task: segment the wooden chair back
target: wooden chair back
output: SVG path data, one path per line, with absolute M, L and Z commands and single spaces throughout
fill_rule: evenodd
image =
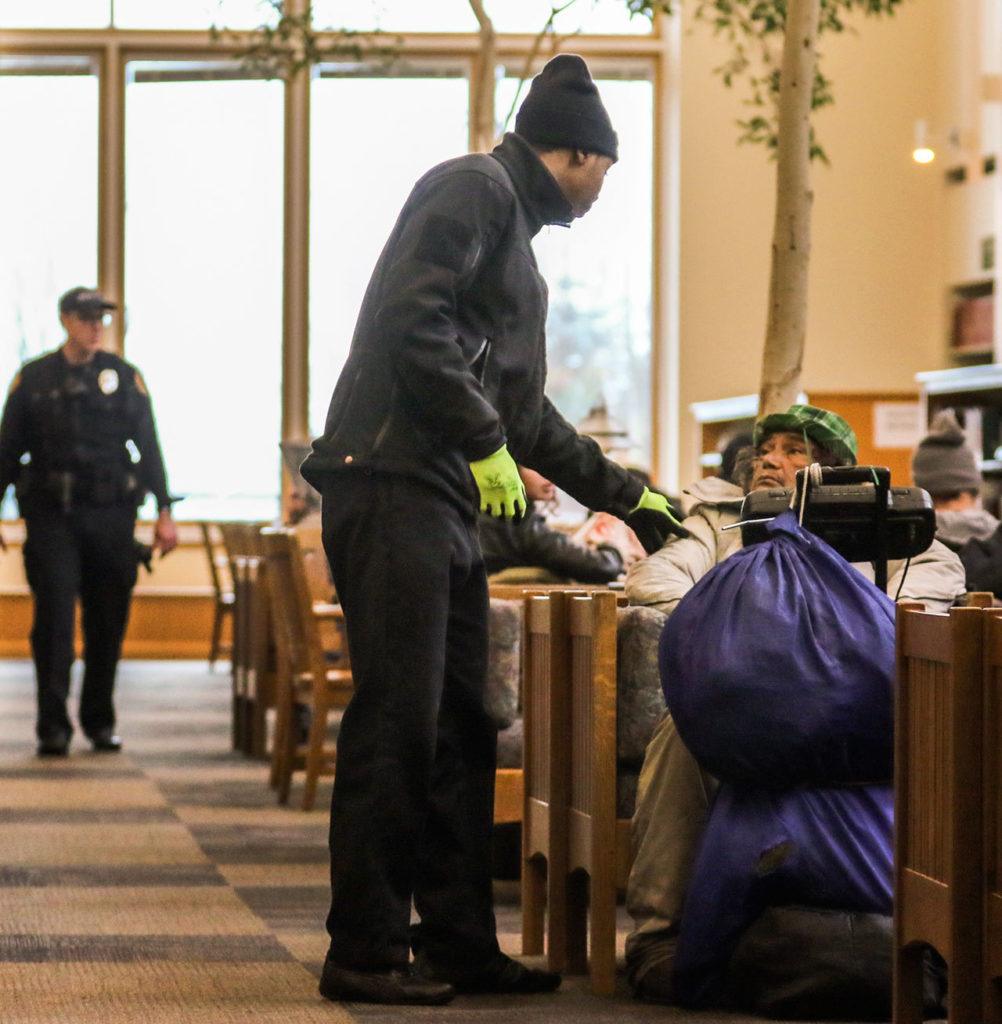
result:
M 273 757 L 273 776 L 280 802 L 287 802 L 293 771 L 304 768 L 303 810 L 311 809 L 315 798 L 317 781 L 323 769 L 333 764 L 336 751 L 325 744 L 329 711 L 347 706 L 353 691 L 350 669 L 329 666 L 319 627 L 318 618 L 298 537 L 294 529 L 268 529 L 260 532 L 266 554 L 268 586 L 273 614 L 275 640 L 280 667 L 276 692 L 276 733 Z M 296 734 L 294 722 L 295 703 L 307 703 L 312 712 L 308 739 L 304 744 Z
M 213 618 L 210 636 L 208 659 L 210 671 L 214 668 L 215 662 L 222 656 L 228 655 L 232 657 L 233 650 L 232 643 L 224 640 L 224 627 L 227 619 L 232 619 L 235 600 L 229 562 L 220 540 L 217 538 L 215 524 L 202 520 L 199 524 L 204 550 L 206 555 L 214 597 Z
M 332 602 L 335 596 L 328 563 L 322 540 L 322 533 L 319 526 L 300 526 L 294 527 L 309 587 L 315 601 Z
M 523 679 L 524 773 L 522 906 L 523 955 L 544 953 L 544 933 L 548 967 L 559 972 L 565 968 L 567 956 L 567 819 L 569 776 L 568 594 L 556 591 L 526 596 L 526 624 Z
M 568 805 L 568 971 L 579 973 L 588 970 L 594 994 L 609 995 L 615 993 L 616 881 L 624 872 L 618 863 L 616 821 L 616 691 L 617 595 L 611 592 L 569 595 L 569 653 L 570 775 Z
M 896 802 L 894 1024 L 920 1024 L 922 1017 L 923 946 L 932 945 L 949 964 L 950 1024 L 974 1024 L 981 1021 L 982 927 L 982 837 L 981 820 L 983 627 L 988 615 L 980 608 L 954 608 L 949 615 L 927 614 L 914 606 L 899 606 L 897 614 L 897 691 L 895 731 L 895 798 Z
M 984 962 L 984 1019 L 991 1024 L 1002 1024 L 1002 991 L 999 984 L 1002 979 L 1002 752 L 999 747 L 1002 742 L 1002 614 L 997 611 L 987 615 L 984 623 L 983 760 L 982 776 L 985 884 L 983 944 Z

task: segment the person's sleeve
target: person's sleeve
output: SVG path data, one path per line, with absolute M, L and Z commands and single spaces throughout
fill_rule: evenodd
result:
M 600 546 L 595 549 L 584 548 L 575 544 L 564 534 L 550 528 L 541 516 L 533 515 L 525 521 L 524 528 L 520 530 L 519 564 L 544 567 L 557 575 L 579 582 L 599 584 L 614 581 L 623 571 L 622 559 L 617 550 L 610 546 Z
M 494 454 L 506 441 L 498 416 L 469 365 L 477 353 L 464 353 L 455 322 L 461 296 L 472 283 L 504 233 L 513 210 L 514 197 L 485 173 L 468 170 L 445 173 L 427 183 L 409 202 L 412 210 L 390 243 L 392 250 L 379 285 L 383 300 L 376 313 L 376 329 L 387 346 L 394 364 L 394 377 L 408 409 L 438 440 L 461 451 L 469 462 Z
M 906 573 L 904 561 L 891 563 L 887 592 L 892 599 L 923 602 L 929 612 L 946 612 L 967 591 L 964 567 L 958 555 L 939 541 L 934 542 L 924 553 L 912 558 Z
M 17 374 L 11 383 L 0 419 L 0 501 L 2 501 L 8 486 L 16 482 L 21 466 L 20 459 L 28 449 L 27 422 L 25 392 L 21 384 L 21 375 Z
M 957 552 L 964 566 L 967 589 L 971 591 L 990 591 L 997 596 L 1002 596 L 1002 526 L 987 540 L 976 538 L 969 541 Z
M 136 371 L 134 381 L 136 392 L 136 414 L 133 429 L 133 440 L 140 454 L 139 471 L 141 480 L 145 488 L 153 494 L 159 511 L 171 507 L 172 499 L 169 493 L 164 462 L 155 423 L 150 396 L 141 375 Z
M 565 420 L 547 398 L 544 402 L 539 432 L 532 452 L 515 454 L 517 461 L 540 473 L 592 511 L 606 511 L 623 520 L 635 508 L 643 493 L 644 485 L 636 476 L 606 457 L 593 439 L 581 435 Z
M 669 616 L 684 596 L 717 562 L 717 545 L 714 530 L 706 518 L 697 514 L 688 517 L 682 522 L 691 535 L 687 538 L 671 537 L 659 551 L 633 564 L 628 570 L 625 587 L 625 592 L 630 604 L 650 606 Z

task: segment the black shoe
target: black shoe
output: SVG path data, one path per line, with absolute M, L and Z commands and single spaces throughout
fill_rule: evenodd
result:
M 452 972 L 428 961 L 424 954 L 419 954 L 415 962 L 415 970 L 421 976 L 438 981 L 446 981 L 452 984 L 457 992 L 470 994 L 479 993 L 508 994 L 537 994 L 553 992 L 561 985 L 561 974 L 527 966 L 500 952 L 481 969 L 470 972 Z
M 392 1004 L 441 1005 L 450 1002 L 457 992 L 451 984 L 427 979 L 412 972 L 409 968 L 383 971 L 358 971 L 342 967 L 328 959 L 324 965 L 319 987 L 320 994 L 328 1000 L 335 1001 Z
M 105 728 L 89 736 L 93 750 L 99 752 L 117 752 L 121 750 L 123 745 L 120 737 L 116 734 L 112 728 Z
M 61 733 L 49 736 L 39 739 L 37 750 L 38 757 L 64 757 L 68 755 L 68 751 L 70 740 L 69 734 Z

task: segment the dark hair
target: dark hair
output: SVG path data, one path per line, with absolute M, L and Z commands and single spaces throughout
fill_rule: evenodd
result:
M 742 431 L 731 437 L 721 452 L 721 461 L 718 473 L 719 478 L 738 485 L 739 481 L 735 473 L 735 466 L 738 455 L 744 449 L 752 446 L 752 435 L 750 431 Z

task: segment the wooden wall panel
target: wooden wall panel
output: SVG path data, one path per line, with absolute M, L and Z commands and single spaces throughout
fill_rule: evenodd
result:
M 138 592 L 134 594 L 129 625 L 123 647 L 123 658 L 185 659 L 207 659 L 215 599 L 209 595 Z M 0 594 L 0 657 L 26 657 L 30 655 L 29 636 L 32 615 L 31 596 L 25 592 Z M 80 652 L 80 640 L 78 623 L 76 647 Z

